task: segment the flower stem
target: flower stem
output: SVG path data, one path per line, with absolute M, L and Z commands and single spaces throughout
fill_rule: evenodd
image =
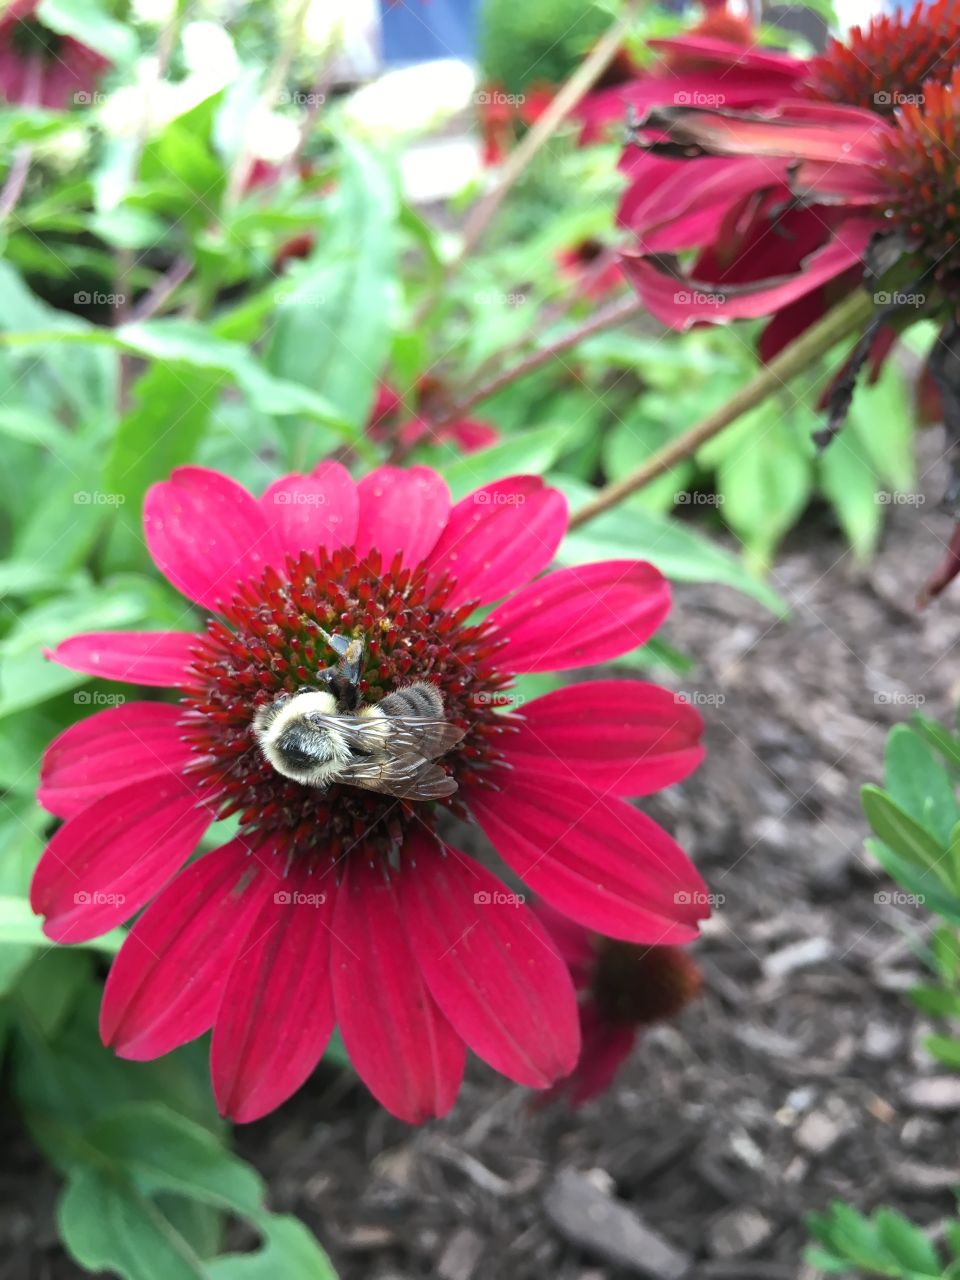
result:
M 858 288 L 759 371 L 753 378 L 722 406 L 709 414 L 682 435 L 655 453 L 628 475 L 600 490 L 596 497 L 572 515 L 568 528 L 573 529 L 609 510 L 692 455 L 706 442 L 785 386 L 794 377 L 826 353 L 838 342 L 859 331 L 873 313 L 873 300 L 867 293 Z
M 591 319 L 564 334 L 553 342 L 528 354 L 514 364 L 480 384 L 462 399 L 447 409 L 432 425 L 442 427 L 463 417 L 477 405 L 505 387 L 539 368 L 564 352 L 598 333 L 617 326 L 633 316 L 644 312 L 644 306 L 639 297 L 631 294 L 596 312 Z
M 619 18 L 602 36 L 587 56 L 561 88 L 506 160 L 499 181 L 475 207 L 465 226 L 458 261 L 469 256 L 493 219 L 507 194 L 538 152 L 601 76 L 618 52 L 639 8 L 639 0 L 629 0 Z

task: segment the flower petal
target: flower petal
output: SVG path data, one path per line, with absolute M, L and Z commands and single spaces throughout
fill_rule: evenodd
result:
M 485 604 L 500 599 L 530 580 L 550 563 L 567 528 L 567 505 L 565 497 L 533 476 L 515 476 L 494 482 L 471 493 L 453 507 L 443 533 L 429 558 L 428 567 L 432 581 L 449 574 L 457 582 L 447 602 L 449 608 L 473 599 Z
M 600 797 L 586 787 L 566 780 L 558 788 L 523 781 L 496 792 L 481 788 L 471 789 L 467 803 L 504 861 L 545 901 L 587 927 L 614 938 L 652 944 L 689 941 L 697 935 L 697 920 L 709 914 L 704 882 L 679 845 L 654 821 L 619 799 Z
M 188 858 L 213 817 L 184 779 L 168 775 L 134 783 L 91 804 L 57 830 L 39 861 L 31 887 L 31 904 L 35 913 L 45 915 L 44 933 L 56 942 L 77 943 L 96 937 L 134 915 Z
M 70 817 L 101 797 L 140 779 L 172 773 L 179 776 L 191 757 L 191 749 L 183 741 L 179 723 L 182 713 L 176 705 L 162 703 L 131 702 L 99 712 L 68 727 L 51 742 L 44 755 L 37 800 L 50 812 L 62 818 Z
M 606 661 L 641 646 L 660 625 L 670 609 L 670 588 L 666 580 L 654 566 L 642 561 L 626 560 L 603 562 L 559 570 L 542 577 L 496 608 L 487 619 L 501 630 L 507 642 L 498 654 L 498 665 L 504 670 L 523 673 L 565 669 Z
M 638 1036 L 638 1029 L 632 1025 L 624 1025 L 604 1019 L 592 1003 L 584 1003 L 580 1011 L 583 1048 L 577 1068 L 568 1080 L 561 1082 L 558 1092 L 568 1099 L 571 1106 L 576 1107 L 607 1090 L 613 1082 L 621 1067 L 630 1055 Z
M 653 316 L 667 326 L 681 328 L 695 321 L 722 323 L 738 318 L 755 318 L 769 315 L 836 277 L 860 261 L 876 225 L 868 219 L 844 219 L 837 237 L 815 252 L 793 274 L 735 284 L 670 275 L 659 270 L 650 259 L 627 251 L 622 256 L 623 267 Z
M 429 988 L 440 1009 L 470 1048 L 499 1072 L 524 1085 L 543 1089 L 574 1069 L 579 1051 L 579 1031 L 575 993 L 569 972 L 545 930 L 531 911 L 490 872 L 458 851 L 440 848 L 432 837 L 417 839 L 410 851 L 415 861 L 405 866 L 400 882 L 402 910 L 414 953 Z
M 405 567 L 414 568 L 431 552 L 445 526 L 450 509 L 449 491 L 445 481 L 429 468 L 421 466 L 406 468 L 383 466 L 367 474 L 358 484 L 359 516 L 355 547 L 358 555 L 365 556 L 373 547 L 379 550 L 383 567 L 388 566 L 399 551 Z
M 134 925 L 113 964 L 106 982 L 100 1016 L 101 1039 L 123 1057 L 138 1060 L 154 1059 L 201 1034 L 212 1026 L 233 962 L 243 944 L 264 894 L 274 892 L 277 877 L 265 868 L 261 851 L 253 856 L 247 843 L 239 838 L 193 862 L 171 880 Z
M 185 686 L 187 669 L 193 660 L 193 649 L 199 637 L 193 633 L 156 631 L 152 632 L 99 632 L 79 634 L 64 641 L 45 654 L 48 658 L 72 670 L 109 679 L 150 686 L 180 688 Z
M 339 888 L 333 928 L 332 972 L 337 1021 L 352 1064 L 378 1101 L 399 1118 L 413 1124 L 448 1112 L 456 1099 L 464 1069 L 465 1047 L 426 989 L 403 925 L 395 885 L 357 849 L 350 856 Z
M 204 468 L 191 466 L 174 469 L 170 479 L 152 486 L 146 496 L 144 507 L 145 536 L 152 558 L 171 583 L 187 597 L 210 610 L 233 595 L 236 584 L 261 575 L 266 566 L 280 563 L 279 545 L 260 505 L 247 490 L 225 475 Z
M 559 689 L 523 705 L 518 733 L 503 736 L 503 755 L 516 771 L 549 779 L 555 786 L 578 780 L 597 791 L 619 795 L 646 795 L 671 785 L 686 777 L 701 762 L 705 750 L 699 745 L 704 723 L 696 709 L 670 690 L 643 681 L 611 680 L 586 682 Z
M 301 1086 L 319 1062 L 335 1023 L 330 984 L 330 927 L 335 895 L 332 876 L 319 882 L 308 870 L 293 870 L 285 880 L 277 876 L 273 893 L 263 899 L 241 953 L 231 971 L 215 1021 L 211 1049 L 211 1074 L 215 1098 L 221 1113 L 239 1123 L 257 1119 L 280 1105 Z
M 330 551 L 353 542 L 356 532 L 358 503 L 356 487 L 343 465 L 330 462 L 319 467 L 310 475 L 287 475 L 270 485 L 259 500 L 269 523 L 273 526 L 280 554 L 296 557 L 303 551 L 314 552 L 320 547 Z

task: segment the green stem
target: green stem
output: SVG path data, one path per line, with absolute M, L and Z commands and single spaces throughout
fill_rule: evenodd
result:
M 712 412 L 678 438 L 654 454 L 628 475 L 602 489 L 593 500 L 573 514 L 568 527 L 573 529 L 611 509 L 695 453 L 702 445 L 785 386 L 790 380 L 825 354 L 837 343 L 860 331 L 873 314 L 873 300 L 859 288 L 766 365 L 739 391 L 717 410 Z

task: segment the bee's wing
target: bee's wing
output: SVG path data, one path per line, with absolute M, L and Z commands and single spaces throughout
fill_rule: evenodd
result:
M 386 737 L 385 748 L 388 753 L 402 755 L 413 753 L 422 759 L 431 760 L 441 756 L 461 741 L 466 731 L 441 719 L 406 716 L 391 716 L 389 720 L 390 730 Z
M 369 758 L 360 758 L 346 762 L 338 772 L 338 781 L 408 799 L 435 799 L 450 795 L 457 790 L 456 781 L 431 761 L 447 752 L 461 740 L 466 731 L 437 718 L 391 716 L 387 719 L 355 716 L 317 716 L 310 717 L 318 726 L 334 730 L 356 751 L 369 754 Z
M 457 790 L 457 781 L 432 761 L 412 757 L 404 761 L 389 757 L 381 760 L 358 760 L 347 763 L 339 772 L 336 780 L 341 783 L 406 799 L 427 800 L 445 798 Z
M 421 761 L 434 759 L 446 753 L 462 739 L 466 731 L 441 719 L 409 716 L 369 717 L 350 715 L 329 716 L 315 713 L 305 717 L 318 727 L 338 734 L 355 750 L 361 752 L 374 752 L 401 759 L 411 756 Z

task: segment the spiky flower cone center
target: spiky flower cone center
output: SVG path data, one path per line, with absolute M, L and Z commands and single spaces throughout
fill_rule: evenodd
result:
M 809 82 L 809 94 L 818 99 L 854 106 L 891 116 L 901 107 L 922 102 L 926 84 L 945 84 L 950 80 L 960 57 L 960 10 L 953 0 L 938 0 L 934 4 L 918 3 L 909 14 L 901 12 L 876 16 L 865 29 L 855 28 L 842 40 L 833 40 L 823 54 L 812 61 Z
M 411 820 L 433 822 L 434 804 L 411 805 L 394 797 L 336 783 L 320 791 L 279 775 L 264 758 L 251 728 L 256 709 L 280 695 L 322 683 L 317 673 L 337 662 L 322 632 L 364 639 L 364 665 L 358 690 L 365 704 L 373 704 L 394 689 L 419 680 L 430 680 L 443 695 L 446 720 L 467 730 L 464 739 L 441 761 L 460 784 L 490 780 L 491 767 L 500 759 L 499 745 L 510 726 L 499 710 L 511 678 L 496 671 L 497 638 L 488 623 L 467 623 L 473 604 L 445 607 L 453 585 L 449 580 L 429 587 L 423 572 L 402 568 L 399 557 L 385 569 L 376 550 L 360 560 L 351 549 L 302 555 L 288 562 L 286 579 L 270 568 L 261 579 L 242 588 L 198 641 L 192 687 L 184 702 L 184 732 L 196 755 L 191 771 L 209 791 L 222 817 L 239 812 L 242 830 L 252 835 L 280 830 L 287 834 L 294 855 L 336 861 L 352 847 L 394 852 Z M 447 803 L 457 810 L 457 796 Z

